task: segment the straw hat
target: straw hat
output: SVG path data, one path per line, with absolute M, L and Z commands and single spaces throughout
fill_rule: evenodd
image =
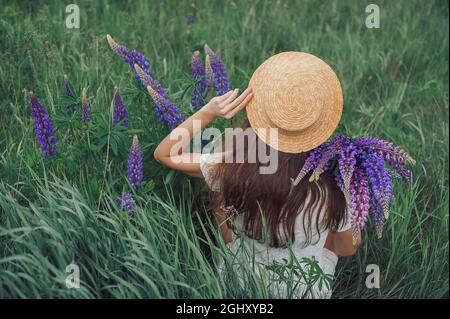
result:
M 289 153 L 296 153 L 308 151 L 325 142 L 332 134 L 336 128 L 342 115 L 343 103 L 343 96 L 339 80 L 330 66 L 316 56 L 301 52 L 283 52 L 268 58 L 254 73 L 249 84 L 253 92 L 253 98 L 247 106 L 247 113 L 250 124 L 257 135 L 266 143 L 278 150 Z M 278 128 L 278 145 L 270 140 L 270 133 L 269 128 Z

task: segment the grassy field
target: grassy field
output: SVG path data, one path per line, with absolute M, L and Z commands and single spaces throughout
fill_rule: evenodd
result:
M 79 30 L 65 28 L 65 6 L 59 1 L 0 2 L 0 297 L 157 297 L 190 298 L 271 297 L 259 278 L 251 278 L 245 292 L 220 279 L 216 270 L 222 251 L 215 241 L 206 210 L 208 203 L 205 187 L 200 182 L 162 168 L 152 158 L 153 148 L 169 130 L 158 125 L 146 93 L 136 89 L 130 68 L 111 53 L 105 38 L 107 32 L 121 42 L 144 53 L 151 62 L 157 79 L 169 90 L 172 99 L 186 115 L 191 115 L 189 65 L 192 51 L 201 50 L 204 43 L 219 52 L 229 71 L 233 87 L 245 88 L 252 73 L 259 64 L 274 53 L 290 50 L 310 52 L 324 59 L 335 69 L 342 83 L 345 100 L 344 114 L 339 131 L 354 136 L 367 134 L 389 139 L 409 151 L 417 161 L 411 186 L 395 184 L 396 199 L 382 239 L 377 240 L 372 224 L 363 232 L 364 242 L 356 256 L 339 260 L 333 298 L 448 298 L 449 283 L 448 184 L 449 180 L 448 1 L 377 1 L 381 14 L 379 30 L 365 27 L 365 2 L 357 1 L 222 1 L 129 1 L 80 1 L 81 25 Z M 35 91 L 52 115 L 60 142 L 60 153 L 57 158 L 44 159 L 39 155 L 25 89 Z M 126 188 L 126 160 L 133 133 L 138 135 L 143 147 L 145 184 L 135 196 L 138 206 L 132 219 L 118 209 L 114 199 Z M 79 93 L 82 87 L 88 87 L 93 123 L 87 128 L 79 124 L 79 112 L 69 117 L 63 107 L 63 74 L 68 74 L 71 83 Z M 126 130 L 111 127 L 113 89 L 119 85 L 130 113 L 130 127 Z M 66 266 L 73 262 L 80 266 L 81 289 L 66 289 Z M 379 264 L 381 275 L 381 289 L 366 289 L 366 271 L 367 264 Z M 231 123 L 221 121 L 217 125 L 222 127 Z

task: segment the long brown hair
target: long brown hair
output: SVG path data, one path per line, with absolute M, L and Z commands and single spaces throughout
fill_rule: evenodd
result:
M 218 182 L 221 191 L 210 193 L 213 205 L 213 211 L 226 211 L 228 215 L 227 224 L 236 232 L 233 222 L 238 214 L 243 214 L 243 224 L 241 230 L 249 237 L 259 241 L 264 241 L 275 247 L 286 247 L 286 241 L 293 243 L 295 239 L 295 225 L 297 216 L 302 213 L 302 223 L 306 236 L 306 245 L 311 243 L 313 232 L 312 222 L 315 218 L 315 230 L 320 236 L 321 228 L 335 230 L 345 221 L 345 199 L 330 173 L 326 172 L 322 174 L 318 182 L 309 182 L 310 173 L 296 186 L 292 188 L 292 181 L 298 174 L 309 152 L 293 154 L 277 151 L 264 143 L 253 142 L 247 137 L 244 144 L 244 163 L 220 163 L 215 165 L 212 173 L 213 180 Z M 260 167 L 265 165 L 256 157 L 256 163 L 248 162 L 248 149 L 258 152 L 258 145 L 263 145 L 267 151 L 278 152 L 278 168 L 274 174 L 259 174 Z M 237 152 L 234 145 L 233 152 Z M 249 127 L 248 123 L 244 126 Z

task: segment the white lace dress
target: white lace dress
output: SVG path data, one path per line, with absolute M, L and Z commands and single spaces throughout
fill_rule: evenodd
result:
M 293 260 L 293 256 L 299 263 L 295 264 L 303 266 L 302 259 L 305 258 L 315 259 L 324 273 L 333 276 L 338 258 L 335 254 L 324 247 L 328 232 L 329 231 L 325 229 L 320 232 L 320 239 L 316 229 L 315 218 L 312 219 L 312 238 L 309 245 L 305 245 L 306 239 L 306 235 L 302 225 L 302 218 L 297 218 L 295 224 L 295 241 L 291 248 L 276 248 L 252 239 L 244 235 L 233 235 L 233 240 L 227 245 L 230 249 L 231 253 L 235 255 L 235 263 L 232 265 L 234 273 L 241 274 L 246 273 L 246 275 L 242 275 L 240 279 L 240 284 L 245 288 L 246 280 L 249 276 L 264 277 L 273 296 L 283 298 L 298 298 L 302 297 L 311 298 L 330 298 L 332 289 L 325 284 L 320 286 L 317 281 L 312 287 L 304 282 L 304 277 L 280 275 L 280 268 L 283 274 L 283 267 L 278 267 L 278 271 L 273 272 L 267 269 L 273 269 L 274 265 L 282 265 Z M 200 167 L 205 180 L 212 191 L 220 191 L 218 187 L 218 183 L 213 180 L 211 176 L 211 170 L 219 159 L 213 154 L 202 154 L 200 158 Z M 239 230 L 243 220 L 243 215 L 238 215 L 234 222 L 235 228 Z M 345 231 L 351 228 L 348 223 L 341 226 L 339 231 Z M 242 268 L 251 265 L 251 275 Z M 279 280 L 283 276 L 285 280 Z M 291 279 L 286 280 L 286 277 Z

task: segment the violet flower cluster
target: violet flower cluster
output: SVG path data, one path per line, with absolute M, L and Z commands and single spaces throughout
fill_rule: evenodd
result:
M 170 128 L 174 128 L 185 119 L 179 109 L 169 100 L 167 92 L 164 88 L 154 77 L 148 60 L 139 51 L 131 50 L 125 46 L 114 41 L 114 39 L 109 35 L 107 35 L 108 42 L 112 50 L 126 62 L 130 65 L 135 76 L 145 88 L 151 87 L 157 94 L 158 98 L 156 99 L 151 95 L 158 121 L 161 123 L 166 123 Z M 165 103 L 159 103 L 156 101 L 162 101 Z
M 177 107 L 167 98 L 162 95 L 156 90 L 151 86 L 147 86 L 147 90 L 151 98 L 152 98 L 155 109 L 155 112 L 159 122 L 164 122 L 171 128 L 175 128 L 179 122 L 184 121 L 184 117 L 179 111 Z
M 160 123 L 165 123 L 171 128 L 175 128 L 179 123 L 184 121 L 185 119 L 178 108 L 169 100 L 168 95 L 165 89 L 154 79 L 149 75 L 144 72 L 138 65 L 135 65 L 135 69 L 140 79 L 143 86 L 146 87 L 153 102 L 154 107 L 157 118 Z
M 134 209 L 134 207 L 136 203 L 134 199 L 130 193 L 128 192 L 123 192 L 121 196 L 117 198 L 117 203 L 120 207 L 121 209 L 126 211 L 127 212 L 129 216 L 133 216 L 135 214 Z
M 142 154 L 141 147 L 139 143 L 138 137 L 135 135 L 133 139 L 129 154 L 127 166 L 127 176 L 129 183 L 134 191 L 137 191 L 141 185 L 143 178 L 143 171 Z M 136 203 L 131 193 L 127 192 L 123 192 L 116 200 L 121 209 L 127 212 L 129 216 L 133 216 L 135 214 L 134 207 Z
M 64 90 L 65 94 L 67 97 L 75 99 L 75 96 L 68 82 L 68 76 L 66 75 L 64 75 Z M 65 104 L 65 108 L 68 113 L 72 114 L 76 109 L 76 104 L 74 103 L 66 105 Z
M 135 50 L 130 49 L 124 45 L 117 43 L 108 33 L 107 40 L 113 52 L 123 59 L 127 63 L 129 64 L 136 78 L 139 80 L 139 76 L 135 70 L 134 65 L 137 64 L 147 75 L 153 76 L 150 63 L 145 56 L 141 53 Z
M 205 104 L 206 94 L 205 66 L 203 64 L 201 60 L 199 51 L 195 51 L 192 56 L 191 63 L 191 77 L 194 82 L 195 80 L 194 88 L 192 94 L 191 102 L 193 107 L 197 110 L 201 108 Z
M 229 82 L 228 73 L 223 62 L 222 62 L 217 54 L 212 50 L 210 48 L 206 43 L 204 47 L 206 58 L 206 69 L 210 70 L 207 74 L 207 82 L 213 85 L 218 95 L 222 95 L 230 90 L 230 86 Z
M 195 51 L 192 56 L 191 63 L 191 79 L 195 82 L 191 100 L 192 104 L 195 109 L 198 109 L 205 105 L 205 101 L 207 93 L 207 88 L 211 87 L 215 89 L 217 95 L 222 95 L 229 91 L 230 87 L 228 73 L 223 62 L 222 62 L 217 54 L 205 43 L 204 49 L 205 53 L 205 64 L 202 63 L 199 51 Z
M 389 209 L 394 197 L 391 177 L 398 176 L 409 182 L 411 178 L 411 173 L 407 165 L 414 165 L 415 161 L 406 151 L 385 140 L 373 137 L 364 137 L 351 139 L 344 135 L 340 135 L 328 142 L 323 144 L 310 152 L 306 159 L 297 177 L 292 183 L 295 187 L 306 175 L 310 174 L 310 181 L 317 181 L 321 174 L 326 171 L 332 172 L 338 185 L 341 189 L 345 197 L 353 234 L 353 240 L 355 241 L 359 232 L 363 229 L 369 215 L 375 223 L 377 237 L 381 238 L 384 225 L 389 216 Z
M 143 171 L 142 154 L 141 147 L 139 143 L 138 136 L 134 135 L 128 159 L 127 170 L 128 179 L 130 184 L 135 191 L 139 188 L 142 182 L 143 178 Z
M 116 125 L 120 124 L 124 127 L 128 127 L 129 122 L 127 109 L 124 104 L 123 100 L 120 94 L 119 89 L 118 87 L 115 87 L 114 98 L 114 109 L 113 124 Z
M 140 66 L 136 64 L 134 68 L 143 87 L 146 88 L 149 86 L 153 88 L 154 90 L 158 92 L 158 94 L 164 97 L 164 98 L 168 98 L 168 94 L 165 88 L 156 80 L 149 74 L 144 71 Z
M 36 138 L 40 146 L 41 153 L 43 157 L 47 158 L 55 155 L 58 153 L 57 140 L 55 136 L 55 132 L 53 126 L 53 124 L 47 112 L 45 107 L 40 102 L 37 96 L 33 92 L 29 92 L 28 94 L 31 111 L 31 114 L 34 119 L 34 127 Z

